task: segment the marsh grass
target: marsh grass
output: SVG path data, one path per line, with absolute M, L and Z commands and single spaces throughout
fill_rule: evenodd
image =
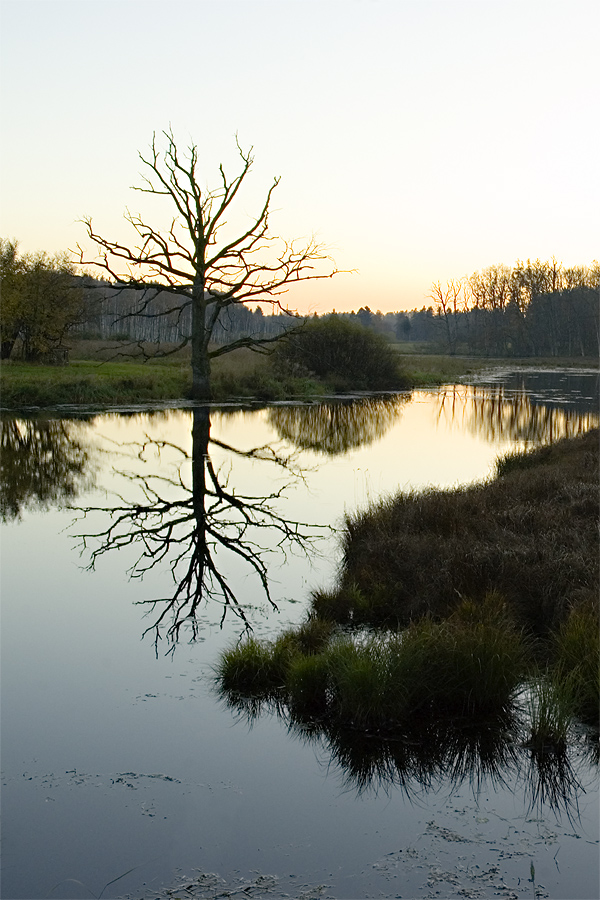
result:
M 191 390 L 190 349 L 151 345 L 138 346 L 126 341 L 108 341 L 75 339 L 71 341 L 69 365 L 61 367 L 28 364 L 11 360 L 2 362 L 2 406 L 13 409 L 33 406 L 46 407 L 69 403 L 102 405 L 187 399 Z M 362 385 L 346 380 L 342 386 L 333 379 L 285 377 L 273 365 L 270 357 L 243 348 L 215 359 L 213 365 L 213 397 L 215 401 L 252 399 L 261 402 L 291 398 L 318 398 L 339 390 L 357 389 Z M 435 385 L 455 382 L 484 369 L 506 364 L 506 360 L 493 360 L 470 357 L 453 357 L 429 352 L 431 348 L 404 344 L 390 345 L 401 360 L 406 386 Z M 151 353 L 168 350 L 169 355 L 143 362 L 143 352 Z M 586 364 L 581 360 L 556 361 L 552 364 Z M 540 360 L 514 361 L 514 363 L 542 364 Z
M 186 367 L 179 365 L 164 366 L 155 364 L 127 363 L 112 362 L 104 364 L 88 361 L 74 362 L 67 367 L 58 367 L 38 365 L 2 365 L 1 403 L 4 408 L 17 408 L 35 406 L 44 407 L 64 404 L 105 405 L 109 404 L 171 399 L 186 396 L 191 384 L 191 378 Z
M 221 693 L 247 694 L 265 701 L 275 698 L 286 703 L 293 719 L 321 718 L 345 727 L 386 732 L 400 728 L 415 716 L 478 716 L 502 713 L 509 709 L 525 671 L 525 650 L 522 636 L 497 609 L 498 601 L 493 597 L 481 613 L 463 612 L 445 623 L 424 619 L 411 625 L 401 633 L 353 634 L 333 631 L 329 622 L 316 625 L 314 619 L 270 642 L 259 643 L 252 637 L 225 652 L 215 673 Z
M 311 600 L 315 614 L 350 625 L 396 628 L 427 615 L 439 620 L 450 616 L 462 596 L 479 603 L 491 591 L 502 593 L 514 618 L 530 631 L 541 635 L 560 625 L 573 602 L 597 602 L 599 582 L 598 534 L 598 430 L 578 438 L 565 440 L 505 464 L 505 474 L 489 482 L 452 490 L 432 490 L 404 493 L 388 498 L 346 518 L 342 542 L 342 565 L 335 590 L 315 592 Z
M 552 642 L 552 651 L 554 667 L 554 680 L 565 685 L 568 690 L 574 712 L 586 722 L 598 726 L 600 717 L 600 620 L 598 604 L 588 600 L 572 607 L 566 619 L 560 626 Z
M 528 684 L 525 691 L 526 720 L 529 728 L 529 734 L 526 740 L 526 745 L 537 753 L 550 752 L 562 752 L 566 749 L 570 730 L 573 723 L 573 696 L 572 687 L 568 679 L 555 678 L 551 672 L 541 674 Z
M 281 674 L 271 648 L 252 637 L 248 637 L 238 644 L 224 651 L 219 661 L 216 674 L 219 682 L 224 691 L 240 694 L 252 694 L 258 697 L 268 697 L 281 687 Z

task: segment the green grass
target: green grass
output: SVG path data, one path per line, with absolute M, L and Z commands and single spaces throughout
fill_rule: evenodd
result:
M 174 399 L 186 396 L 190 388 L 190 374 L 187 368 L 175 363 L 169 366 L 131 362 L 123 363 L 114 362 L 101 364 L 86 360 L 73 362 L 65 367 L 19 364 L 3 364 L 0 402 L 4 408 L 17 408 L 35 406 L 43 407 L 65 404 L 108 405 L 117 403 L 140 402 Z
M 573 606 L 553 639 L 553 660 L 555 681 L 566 685 L 572 700 L 574 714 L 598 727 L 600 714 L 600 621 L 598 605 L 591 600 Z
M 533 368 L 556 369 L 568 367 L 598 369 L 598 358 L 542 358 L 538 357 L 516 358 L 493 358 L 466 355 L 452 356 L 439 352 L 439 348 L 435 345 L 422 342 L 400 342 L 392 346 L 401 358 L 403 368 L 411 385 L 415 387 L 424 387 L 455 383 L 473 375 L 499 368 Z
M 313 619 L 273 641 L 261 643 L 252 638 L 225 651 L 215 672 L 222 694 L 246 695 L 260 701 L 272 699 L 286 704 L 293 720 L 320 719 L 339 726 L 387 732 L 401 728 L 416 717 L 497 715 L 509 709 L 525 672 L 525 647 L 521 633 L 512 625 L 498 597 L 492 597 L 475 612 L 457 614 L 446 622 L 438 623 L 425 619 L 412 624 L 400 634 L 391 633 L 360 635 L 337 633 Z
M 554 673 L 548 671 L 535 678 L 527 685 L 525 706 L 529 725 L 529 734 L 525 745 L 537 753 L 566 751 L 569 734 L 574 715 L 574 695 L 569 680 L 554 677 Z
M 88 340 L 72 342 L 69 365 L 62 367 L 28 364 L 17 361 L 3 361 L 1 367 L 1 403 L 4 408 L 14 409 L 31 406 L 46 407 L 69 403 L 104 405 L 186 399 L 191 390 L 190 349 L 185 348 L 172 355 L 143 362 L 141 349 L 124 342 Z M 283 377 L 272 366 L 270 357 L 240 349 L 213 361 L 213 399 L 218 402 L 236 399 L 251 399 L 263 402 L 295 398 L 313 398 L 336 393 L 339 387 L 335 380 Z M 408 344 L 391 345 L 401 360 L 407 386 L 429 386 L 455 382 L 476 372 L 499 365 L 527 363 L 541 365 L 544 360 L 494 360 L 470 357 L 452 357 L 428 352 L 431 348 Z M 584 365 L 585 360 L 553 360 L 552 364 Z M 358 387 L 345 382 L 344 391 Z M 145 351 L 152 352 L 157 348 L 148 345 Z

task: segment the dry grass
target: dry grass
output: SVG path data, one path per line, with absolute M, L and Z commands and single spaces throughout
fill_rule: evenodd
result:
M 562 442 L 527 456 L 522 467 L 513 461 L 509 473 L 488 483 L 451 491 L 433 490 L 401 494 L 379 503 L 361 513 L 347 517 L 343 542 L 343 565 L 336 591 L 315 593 L 313 600 L 314 613 L 347 624 L 397 627 L 428 614 L 438 618 L 449 616 L 462 597 L 478 600 L 494 589 L 503 595 L 519 621 L 538 634 L 563 622 L 573 602 L 598 597 L 598 431 L 583 437 Z

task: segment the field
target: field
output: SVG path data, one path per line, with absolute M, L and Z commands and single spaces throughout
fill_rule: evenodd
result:
M 191 386 L 190 352 L 188 348 L 164 357 L 143 361 L 142 348 L 123 343 L 93 341 L 73 341 L 70 351 L 70 362 L 65 366 L 53 366 L 5 360 L 1 366 L 1 406 L 6 409 L 53 406 L 67 404 L 104 405 L 187 399 Z M 269 357 L 242 349 L 218 358 L 213 365 L 213 398 L 215 402 L 252 399 L 262 401 L 321 396 L 333 392 L 331 387 L 315 379 L 281 378 L 272 371 Z M 413 387 L 431 386 L 458 381 L 478 372 L 501 366 L 535 366 L 558 368 L 562 366 L 597 366 L 597 360 L 573 359 L 494 359 L 431 354 L 427 345 L 395 344 L 408 383 Z

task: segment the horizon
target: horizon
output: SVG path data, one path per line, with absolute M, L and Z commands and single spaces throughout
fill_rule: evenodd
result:
M 352 311 L 366 306 L 387 313 L 429 307 L 431 287 L 497 265 L 536 258 L 587 267 L 600 255 L 597 219 L 600 179 L 596 150 L 598 126 L 592 114 L 600 85 L 595 59 L 600 7 L 589 0 L 490 0 L 394 0 L 312 3 L 234 0 L 217 3 L 174 0 L 167 9 L 155 0 L 92 0 L 83 4 L 67 0 L 4 0 L 0 8 L 4 141 L 0 161 L 1 194 L 0 235 L 18 241 L 22 252 L 69 250 L 86 240 L 80 219 L 90 214 L 101 235 L 134 243 L 122 216 L 127 207 L 159 229 L 169 222 L 167 209 L 128 188 L 140 183 L 140 160 L 155 133 L 172 126 L 180 150 L 197 143 L 201 184 L 216 185 L 221 162 L 229 175 L 238 171 L 235 138 L 256 157 L 247 190 L 231 220 L 233 228 L 259 207 L 275 175 L 282 179 L 273 199 L 272 231 L 288 239 L 315 236 L 329 248 L 338 268 L 358 272 L 300 286 L 288 294 L 290 305 L 302 314 Z

